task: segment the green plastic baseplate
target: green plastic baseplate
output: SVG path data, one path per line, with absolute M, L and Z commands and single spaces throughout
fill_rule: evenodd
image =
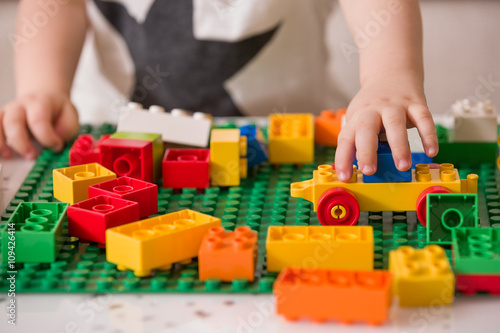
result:
M 320 225 L 311 203 L 289 196 L 290 182 L 310 179 L 318 164 L 333 164 L 335 149 L 316 146 L 314 163 L 300 166 L 284 165 L 279 167 L 263 164 L 250 171 L 249 176 L 238 187 L 222 188 L 214 187 L 202 192 L 192 189 L 184 189 L 178 192 L 159 187 L 159 215 L 183 209 L 189 208 L 220 217 L 226 229 L 231 230 L 240 225 L 246 225 L 259 232 L 258 258 L 256 268 L 256 279 L 252 282 L 237 279 L 231 283 L 223 282 L 215 279 L 202 282 L 198 279 L 196 260 L 187 265 L 175 264 L 170 271 L 156 272 L 152 277 L 136 278 L 131 271 L 118 271 L 115 265 L 106 261 L 105 250 L 94 243 L 86 244 L 73 237 L 65 237 L 65 242 L 54 263 L 18 263 L 14 265 L 17 272 L 15 281 L 16 292 L 39 293 L 92 293 L 101 292 L 124 293 L 146 292 L 161 293 L 270 293 L 276 276 L 267 272 L 265 264 L 265 242 L 268 225 Z M 359 221 L 359 225 L 371 225 L 374 230 L 374 268 L 388 268 L 388 252 L 402 244 L 420 248 L 426 245 L 426 228 L 417 222 L 415 212 L 362 212 Z M 5 225 L 19 203 L 25 201 L 51 202 L 56 201 L 52 196 L 52 169 L 68 166 L 68 149 L 59 154 L 46 150 L 40 155 L 31 171 L 2 216 L 0 224 Z M 500 227 L 500 200 L 498 194 L 495 167 L 493 163 L 481 165 L 478 169 L 457 165 L 462 178 L 472 172 L 479 174 L 479 212 L 481 227 Z M 97 137 L 115 130 L 113 126 L 104 125 L 98 128 L 83 125 L 81 133 L 90 133 Z M 0 267 L 0 291 L 8 290 L 8 272 L 13 270 L 4 261 Z M 63 223 L 62 235 L 67 236 L 67 224 Z M 235 125 L 225 124 L 229 128 Z

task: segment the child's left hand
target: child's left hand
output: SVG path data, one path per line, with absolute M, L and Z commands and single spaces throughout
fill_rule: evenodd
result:
M 373 77 L 363 82 L 362 87 L 351 102 L 347 110 L 347 121 L 339 134 L 335 160 L 335 167 L 338 178 L 342 181 L 348 181 L 352 175 L 352 166 L 356 152 L 359 168 L 366 176 L 376 173 L 377 161 L 378 136 L 381 131 L 385 131 L 387 139 L 392 151 L 395 164 L 398 170 L 408 170 L 412 165 L 410 149 L 408 143 L 407 128 L 416 127 L 422 139 L 426 154 L 432 157 L 438 153 L 438 143 L 435 125 L 425 99 L 422 84 L 411 75 L 403 75 L 397 73 L 392 75 L 385 75 L 381 77 Z

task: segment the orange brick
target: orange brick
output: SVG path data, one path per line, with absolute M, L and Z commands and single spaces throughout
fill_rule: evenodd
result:
M 343 323 L 364 322 L 373 325 L 383 324 L 387 319 L 389 309 L 392 303 L 392 275 L 387 271 L 378 270 L 367 272 L 361 271 L 318 269 L 286 268 L 279 276 L 274 285 L 273 292 L 276 298 L 277 313 L 289 320 L 296 320 L 300 318 L 308 318 L 317 322 L 322 322 L 328 320 L 336 320 Z
M 253 231 L 248 227 L 237 227 L 234 232 L 225 231 L 223 227 L 216 227 L 210 229 L 204 237 L 199 252 L 198 260 L 199 270 L 199 279 L 202 281 L 212 278 L 217 278 L 223 281 L 231 281 L 238 278 L 244 278 L 250 281 L 254 281 L 255 270 L 255 266 L 257 258 L 257 232 Z
M 340 109 L 336 112 L 330 110 L 326 110 L 322 111 L 320 116 L 315 118 L 315 143 L 318 144 L 335 147 L 337 146 L 337 139 L 341 129 L 343 116 L 345 117 L 346 109 Z

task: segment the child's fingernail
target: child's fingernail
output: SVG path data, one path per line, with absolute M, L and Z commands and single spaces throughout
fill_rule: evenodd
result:
M 432 147 L 428 149 L 428 155 L 431 155 L 432 156 L 436 154 L 436 149 Z
M 364 166 L 363 167 L 363 173 L 367 174 L 368 173 L 372 173 L 374 170 L 372 166 L 368 165 Z
M 409 168 L 410 165 L 408 161 L 403 159 L 404 160 L 400 160 L 398 165 L 399 167 L 399 169 L 405 169 Z
M 347 176 L 345 172 L 339 172 L 338 174 L 338 178 L 341 182 L 342 181 L 346 180 Z

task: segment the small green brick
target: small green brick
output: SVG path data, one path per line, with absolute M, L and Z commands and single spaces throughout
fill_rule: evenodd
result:
M 453 261 L 456 274 L 500 274 L 500 229 L 494 228 L 472 228 L 457 228 L 452 231 L 453 245 Z
M 460 194 L 454 193 L 452 194 L 431 194 L 427 195 L 427 222 L 426 239 L 429 244 L 436 244 L 443 245 L 452 243 L 452 238 L 451 231 L 456 228 L 467 227 L 477 227 L 479 218 L 478 207 L 478 198 L 477 194 Z
M 66 222 L 66 211 L 69 204 L 65 203 L 41 203 L 21 202 L 1 230 L 2 246 L 2 263 L 9 262 L 9 250 L 15 253 L 14 257 L 12 261 L 16 263 L 25 263 L 29 262 L 40 263 L 54 262 L 64 243 L 63 226 Z

